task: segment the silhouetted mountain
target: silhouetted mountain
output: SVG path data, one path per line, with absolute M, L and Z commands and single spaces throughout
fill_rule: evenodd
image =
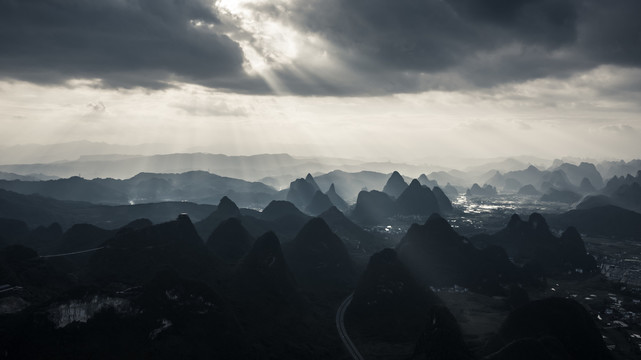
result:
M 289 190 L 286 197 L 287 201 L 291 202 L 299 208 L 303 209 L 309 204 L 313 197 L 318 187 L 315 183 L 313 184 L 304 179 L 300 178 L 290 183 Z
M 430 215 L 439 212 L 440 210 L 436 197 L 429 188 L 420 184 L 415 178 L 396 199 L 396 207 L 399 214 L 404 215 Z
M 129 197 L 123 192 L 101 183 L 102 179 L 88 180 L 75 176 L 70 178 L 44 181 L 10 181 L 0 180 L 0 188 L 22 194 L 36 194 L 60 200 L 83 201 L 95 203 L 116 205 L 128 203 Z
M 299 159 L 286 154 L 262 154 L 246 156 L 231 156 L 220 154 L 198 153 L 185 153 L 139 156 L 140 152 L 134 152 L 135 156 L 109 155 L 110 154 L 125 154 L 118 150 L 105 153 L 101 152 L 105 156 L 91 156 L 72 161 L 61 161 L 54 163 L 38 163 L 24 164 L 29 159 L 24 159 L 23 164 L 11 165 L 0 165 L 0 171 L 11 172 L 21 174 L 40 173 L 62 177 L 67 177 L 80 174 L 87 178 L 105 177 L 128 178 L 140 172 L 157 173 L 179 173 L 187 171 L 206 170 L 227 177 L 256 179 L 277 174 L 297 174 L 307 172 L 311 169 L 321 172 L 330 171 L 342 166 L 348 171 L 350 161 L 344 159 L 311 158 Z M 76 144 L 69 150 L 75 160 L 80 153 L 91 154 L 78 149 Z M 354 167 L 364 168 L 359 161 L 351 161 Z M 7 151 L 14 152 L 22 152 L 23 150 L 16 149 Z M 53 160 L 59 160 L 70 159 L 70 156 Z M 46 154 L 47 150 L 41 150 L 37 153 Z
M 23 181 L 0 181 L 0 188 L 24 194 L 38 194 L 60 200 L 87 201 L 93 203 L 116 205 L 135 203 L 148 203 L 170 201 L 196 201 L 200 203 L 214 203 L 223 196 L 232 196 L 246 206 L 262 206 L 276 196 L 276 190 L 261 183 L 253 183 L 237 179 L 223 177 L 203 171 L 192 171 L 179 174 L 165 174 L 141 173 L 131 178 L 125 180 L 107 179 L 98 179 L 86 180 L 77 176 L 66 179 L 27 182 Z
M 399 197 L 404 190 L 408 187 L 408 185 L 400 174 L 396 171 L 394 171 L 389 178 L 383 188 L 383 192 L 389 195 L 394 198 Z
M 626 185 L 631 185 L 635 183 L 641 183 L 641 170 L 636 173 L 636 176 L 632 176 L 629 172 L 626 176 L 616 176 L 611 178 L 607 183 L 603 190 L 603 193 L 610 195 L 615 193 L 621 186 Z
M 207 246 L 220 258 L 228 262 L 235 263 L 249 251 L 255 240 L 243 226 L 238 218 L 232 217 L 220 223 L 216 229 L 212 232 L 207 241 Z
M 558 190 L 551 187 L 545 194 L 541 196 L 540 200 L 542 201 L 555 202 L 559 202 L 563 203 L 572 204 L 577 202 L 581 199 L 581 195 L 571 191 L 565 190 Z
M 340 197 L 336 191 L 334 183 L 332 183 L 329 189 L 326 193 L 326 194 L 333 205 L 337 207 L 338 209 L 342 211 L 346 211 L 348 209 L 348 205 L 342 197 Z
M 52 199 L 36 195 L 24 195 L 0 189 L 0 217 L 19 219 L 33 227 L 41 225 L 47 226 L 53 223 L 59 223 L 64 229 L 78 223 L 87 223 L 107 229 L 117 229 L 135 219 L 142 218 L 147 218 L 156 223 L 167 221 L 174 218 L 178 213 L 188 213 L 195 219 L 203 219 L 212 212 L 215 207 L 211 205 L 201 205 L 185 202 L 171 202 L 148 204 L 112 206 L 98 205 L 82 202 L 64 201 Z
M 625 176 L 628 174 L 635 174 L 639 171 L 641 171 L 641 159 L 636 159 L 628 162 L 622 160 L 618 161 L 604 161 L 597 164 L 597 168 L 600 173 L 604 179 L 609 179 L 616 176 L 620 177 Z
M 443 171 L 436 171 L 438 172 L 433 172 L 427 175 L 428 178 L 438 182 L 440 184 L 445 184 L 449 183 L 458 186 L 462 186 L 467 183 L 462 177 Z
M 40 258 L 37 252 L 32 249 L 20 245 L 14 244 L 0 249 L 0 284 L 8 284 L 21 287 L 25 290 L 21 297 L 28 302 L 45 299 L 50 297 L 57 296 L 75 285 L 75 281 L 65 273 L 52 264 L 48 259 Z
M 596 192 L 596 188 L 593 185 L 588 178 L 583 178 L 579 186 L 579 190 L 584 194 L 587 194 Z
M 457 189 L 448 182 L 444 188 L 442 189 L 449 199 L 455 199 L 457 198 L 459 194 Z
M 352 263 L 346 248 L 341 239 L 332 231 L 324 220 L 320 218 L 313 218 L 303 227 L 293 241 L 287 244 L 284 249 L 287 262 L 290 266 L 298 282 L 302 287 L 341 288 L 353 285 L 355 275 Z
M 284 301 L 296 293 L 296 282 L 286 262 L 282 252 L 280 242 L 277 237 L 273 232 L 267 232 L 258 238 L 254 243 L 251 249 L 241 260 L 236 270 L 235 279 L 235 286 L 248 297 L 260 296 L 264 301 L 271 301 L 271 306 L 278 306 L 278 302 Z
M 518 194 L 520 195 L 529 196 L 540 196 L 541 194 L 533 185 L 529 184 L 522 187 L 518 190 Z
M 144 218 L 140 218 L 142 219 L 138 219 L 134 220 L 127 224 L 122 227 L 119 231 L 136 230 L 144 229 L 153 225 L 153 223 L 151 220 Z
M 576 268 L 587 270 L 593 270 L 597 268 L 596 260 L 590 255 L 588 255 L 583 240 L 575 227 L 569 227 L 561 234 L 559 247 L 561 252 L 561 255 L 565 263 Z
M 310 173 L 308 173 L 305 178 L 305 182 L 306 181 L 313 186 L 312 187 L 317 191 L 320 191 L 320 189 L 318 185 L 313 177 Z
M 615 186 L 618 181 L 613 178 L 608 184 L 607 190 L 611 197 L 614 204 L 637 212 L 641 211 L 641 171 L 635 178 L 627 177 L 617 188 L 612 191 L 611 187 Z
M 474 183 L 471 188 L 469 188 L 466 192 L 466 196 L 471 197 L 482 197 L 493 196 L 497 195 L 497 191 L 495 187 L 491 185 L 487 184 L 486 184 L 482 187 L 481 187 L 476 183 Z
M 575 185 L 579 185 L 585 177 L 589 180 L 591 184 L 597 188 L 602 188 L 604 185 L 603 179 L 601 175 L 594 164 L 589 163 L 585 162 L 581 162 L 578 166 L 568 163 L 564 163 L 556 168 L 563 171 L 567 176 L 570 182 Z
M 358 196 L 356 204 L 351 214 L 351 218 L 356 222 L 363 225 L 372 225 L 379 224 L 388 218 L 393 216 L 397 213 L 395 201 L 388 195 L 386 193 L 373 190 L 374 191 L 361 191 Z
M 506 180 L 504 176 L 498 171 L 494 171 L 494 174 L 489 178 L 485 181 L 485 184 L 488 184 L 493 186 L 497 188 L 504 188 L 505 186 Z M 511 180 L 515 181 L 519 181 L 511 178 L 510 177 Z
M 88 224 L 76 224 L 66 231 L 61 238 L 59 247 L 55 250 L 59 253 L 76 252 L 96 248 L 103 244 L 106 240 L 115 235 L 116 231 L 114 230 L 107 230 Z
M 323 219 L 328 225 L 345 243 L 349 251 L 362 253 L 364 251 L 371 253 L 381 249 L 383 241 L 378 234 L 366 231 L 351 221 L 339 210 L 335 207 L 332 207 L 320 215 L 319 217 Z
M 225 196 L 221 198 L 216 209 L 205 218 L 194 225 L 202 238 L 208 238 L 209 236 L 218 225 L 229 218 L 239 218 L 241 215 L 239 208 L 237 206 L 232 200 Z
M 114 237 L 105 242 L 105 248 L 94 253 L 89 263 L 89 276 L 101 282 L 111 282 L 115 281 L 133 284 L 142 284 L 152 279 L 157 272 L 167 267 L 172 268 L 182 277 L 201 280 L 209 284 L 214 283 L 219 274 L 220 260 L 209 252 L 187 215 L 180 215 L 177 220 L 156 225 L 138 230 L 120 232 Z
M 537 213 L 532 213 L 527 221 L 523 221 L 517 214 L 512 216 L 506 228 L 490 236 L 472 238 L 474 242 L 481 241 L 485 243 L 499 246 L 505 249 L 510 256 L 518 262 L 523 264 L 531 262 L 539 265 L 547 275 L 580 268 L 584 271 L 593 271 L 597 268 L 593 257 L 586 253 L 585 247 L 579 234 L 572 228 L 568 228 L 561 238 L 557 238 L 550 230 L 546 220 L 543 216 Z
M 421 185 L 423 185 L 427 186 L 431 188 L 439 186 L 437 181 L 433 180 L 429 180 L 427 176 L 425 174 L 421 174 L 418 178 L 417 180 L 419 181 Z
M 62 228 L 58 223 L 54 223 L 48 226 L 39 226 L 31 231 L 23 238 L 18 242 L 37 251 L 41 254 L 49 254 L 55 252 L 60 245 L 63 234 Z
M 261 213 L 261 220 L 271 221 L 286 217 L 292 217 L 307 218 L 307 216 L 298 209 L 295 205 L 290 202 L 286 201 L 271 201 L 268 205 Z
M 319 186 L 323 189 L 330 187 L 332 183 L 335 185 L 339 196 L 349 202 L 354 202 L 359 192 L 364 189 L 374 190 L 378 190 L 382 189 L 388 179 L 388 175 L 381 173 L 369 171 L 363 171 L 352 173 L 339 170 L 335 170 L 326 174 L 318 176 L 315 179 Z
M 351 329 L 356 329 L 357 334 L 371 338 L 386 341 L 411 341 L 420 335 L 429 319 L 431 307 L 442 304 L 441 300 L 428 288 L 420 286 L 397 257 L 396 252 L 391 249 L 385 249 L 372 255 L 366 268 L 359 280 L 353 295 L 351 303 L 347 309 L 345 315 L 347 326 Z
M 233 311 L 223 296 L 209 285 L 200 281 L 188 280 L 181 277 L 177 271 L 163 269 L 144 287 L 141 295 L 135 299 L 135 304 L 143 309 L 142 313 L 156 319 L 165 319 L 164 323 L 167 328 L 159 327 L 160 331 L 148 331 L 148 340 L 140 342 L 145 345 L 150 340 L 158 344 L 149 351 L 149 357 L 171 358 L 184 356 L 193 357 L 198 357 L 204 354 L 216 354 L 223 357 L 239 359 L 250 355 L 251 352 L 243 332 Z M 156 320 L 157 327 L 163 324 Z
M 430 314 L 424 330 L 419 339 L 412 359 L 425 359 L 429 360 L 434 359 L 469 360 L 474 359 L 463 339 L 463 335 L 457 322 L 454 316 L 446 306 L 433 306 L 430 310 Z
M 42 174 L 36 174 L 22 175 L 0 171 L 0 180 L 10 180 L 31 181 L 35 181 L 54 180 L 58 178 Z
M 512 311 L 500 328 L 499 335 L 494 343 L 488 350 L 492 352 L 498 350 L 503 346 L 510 346 L 511 348 L 504 350 L 504 354 L 495 355 L 490 359 L 508 359 L 507 355 L 526 355 L 526 350 L 530 349 L 535 354 L 548 354 L 561 357 L 549 357 L 547 358 L 572 359 L 611 359 L 612 357 L 603 340 L 600 332 L 590 315 L 582 305 L 571 299 L 559 298 L 550 298 L 531 302 Z M 513 343 L 524 339 L 536 339 L 543 344 L 532 344 L 527 342 Z M 534 359 L 530 355 L 524 359 Z M 563 349 L 558 349 L 558 343 Z M 564 353 L 570 357 L 563 357 Z M 549 341 L 549 338 L 557 341 Z
M 641 214 L 612 205 L 608 205 L 586 209 L 574 210 L 561 214 L 549 216 L 550 223 L 557 228 L 562 228 L 570 226 L 574 226 L 581 232 L 589 235 L 622 238 L 628 238 L 641 240 Z
M 555 170 L 551 172 L 543 172 L 542 175 L 543 175 L 541 179 L 542 181 L 539 187 L 545 192 L 551 189 L 557 189 L 563 191 L 574 191 L 576 188 L 576 186 L 572 184 L 567 177 L 567 175 L 561 170 Z
M 325 211 L 334 206 L 327 194 L 324 194 L 320 191 L 316 191 L 310 202 L 306 208 L 306 212 L 314 216 L 318 216 Z
M 496 247 L 489 247 L 481 251 L 472 246 L 467 239 L 455 232 L 446 220 L 437 214 L 432 214 L 424 225 L 413 224 L 401 240 L 397 248 L 400 258 L 417 276 L 422 281 L 432 286 L 441 287 L 449 287 L 455 285 L 463 286 L 478 292 L 493 294 L 503 293 L 499 283 L 514 281 L 520 277 L 519 270 L 511 263 L 503 250 Z
M 440 212 L 445 213 L 451 213 L 453 210 L 452 204 L 450 200 L 446 194 L 438 187 L 433 187 L 432 192 L 436 199 Z

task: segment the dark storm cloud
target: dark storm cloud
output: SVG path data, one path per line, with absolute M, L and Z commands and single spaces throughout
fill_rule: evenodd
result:
M 459 89 L 463 87 L 484 87 L 545 77 L 565 78 L 577 72 L 591 69 L 601 65 L 641 66 L 641 25 L 637 18 L 641 11 L 641 2 L 634 0 L 597 1 L 561 0 L 299 0 L 288 8 L 264 6 L 264 10 L 304 31 L 321 36 L 341 49 L 336 55 L 350 65 L 355 73 L 360 73 L 364 85 L 360 90 L 365 93 L 392 92 L 410 92 L 428 88 Z M 350 83 L 343 88 L 353 88 L 356 84 Z M 419 74 L 425 76 L 425 81 L 418 79 Z M 388 82 L 396 76 L 396 81 Z
M 238 44 L 217 30 L 223 25 L 215 12 L 204 1 L 192 0 L 4 0 L 0 2 L 0 77 L 21 79 L 38 83 L 60 83 L 72 78 L 97 78 L 102 80 L 104 86 L 161 88 L 167 86 L 166 81 L 175 80 L 196 83 L 214 84 L 223 88 L 250 88 L 261 85 L 245 75 L 242 66 L 244 59 L 243 53 Z M 194 26 L 200 21 L 203 26 Z
M 339 66 L 321 69 L 303 56 L 269 69 L 285 92 L 303 95 L 363 95 L 414 92 L 432 89 L 456 90 L 497 85 L 546 77 L 562 78 L 603 65 L 641 68 L 641 0 L 295 0 L 257 5 L 258 17 L 267 17 L 287 24 L 304 33 L 321 37 L 331 44 L 325 50 Z M 242 93 L 265 93 L 270 91 L 265 82 L 243 71 L 244 54 L 240 46 L 226 34 L 232 33 L 257 47 L 257 53 L 270 54 L 269 43 L 262 50 L 260 41 L 252 41 L 252 34 L 239 28 L 232 17 L 222 17 L 204 0 L 0 0 L 0 78 L 12 78 L 41 83 L 61 83 L 74 78 L 100 79 L 103 86 L 161 88 L 174 80 Z M 639 90 L 641 84 L 630 85 Z

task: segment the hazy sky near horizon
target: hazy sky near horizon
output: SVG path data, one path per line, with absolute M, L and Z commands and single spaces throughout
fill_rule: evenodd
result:
M 448 157 L 493 157 L 524 154 L 544 157 L 637 158 L 641 156 L 641 2 L 634 0 L 323 0 L 218 0 L 5 0 L 0 3 L 0 142 L 5 145 L 37 143 L 45 144 L 84 140 L 123 144 L 162 143 L 168 152 L 195 149 L 232 154 L 279 153 L 352 157 L 398 161 Z

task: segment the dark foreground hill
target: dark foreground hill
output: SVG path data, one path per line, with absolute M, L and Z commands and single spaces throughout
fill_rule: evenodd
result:
M 488 347 L 488 352 L 496 352 L 488 358 L 493 360 L 522 359 L 567 359 L 604 360 L 612 358 L 595 323 L 585 308 L 574 300 L 561 298 L 549 298 L 529 303 L 512 311 L 503 324 L 496 339 Z
M 580 209 L 574 210 L 561 214 L 549 216 L 550 225 L 556 228 L 563 228 L 569 226 L 575 226 L 579 232 L 595 236 L 622 238 L 641 240 L 641 214 L 612 205 L 607 205 L 586 209 Z
M 436 287 L 450 287 L 457 285 L 465 287 L 481 293 L 496 295 L 505 293 L 501 285 L 517 281 L 529 281 L 525 275 L 508 258 L 504 250 L 498 247 L 488 247 L 482 250 L 477 249 L 464 237 L 458 234 L 445 219 L 434 213 L 423 225 L 413 224 L 401 240 L 397 248 L 400 258 L 423 283 Z
M 475 243 L 489 244 L 502 247 L 516 262 L 523 264 L 527 263 L 541 267 L 546 275 L 556 274 L 579 269 L 585 272 L 594 272 L 597 268 L 595 259 L 586 252 L 585 245 L 580 235 L 574 227 L 568 227 L 559 238 L 552 233 L 545 218 L 537 213 L 532 213 L 526 222 L 517 215 L 513 215 L 505 228 L 492 235 L 482 235 L 476 236 L 471 240 Z

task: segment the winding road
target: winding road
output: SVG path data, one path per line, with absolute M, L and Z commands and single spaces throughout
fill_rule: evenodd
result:
M 60 254 L 46 255 L 38 256 L 41 258 L 49 258 L 66 256 L 79 254 L 91 252 L 103 249 L 106 247 L 99 247 L 97 248 L 96 248 L 85 250 L 67 253 Z
M 365 360 L 349 337 L 346 330 L 344 323 L 344 315 L 347 308 L 351 302 L 353 297 L 353 293 L 352 293 L 343 301 L 338 309 L 336 316 L 336 324 L 339 335 L 343 343 L 354 360 L 360 360 Z

